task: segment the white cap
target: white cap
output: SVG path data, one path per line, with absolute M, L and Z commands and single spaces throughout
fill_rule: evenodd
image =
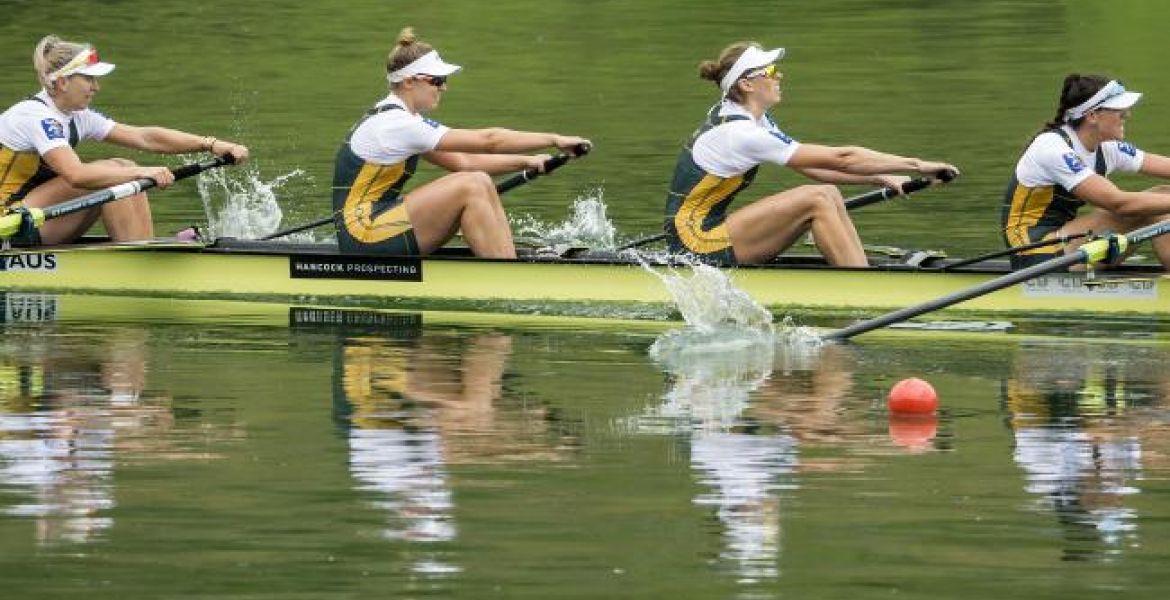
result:
M 1090 112 L 1097 109 L 1125 110 L 1135 105 L 1143 97 L 1141 93 L 1127 91 L 1125 87 L 1117 80 L 1111 80 L 1089 99 L 1077 106 L 1067 110 L 1065 114 L 1065 121 L 1069 122 L 1083 117 Z
M 782 58 L 786 52 L 784 48 L 776 48 L 769 50 L 764 50 L 750 45 L 740 56 L 721 80 L 720 87 L 725 97 L 731 88 L 742 75 L 751 70 L 767 66 Z
M 59 69 L 45 76 L 49 82 L 77 74 L 92 76 L 104 76 L 115 70 L 115 65 L 111 63 L 101 62 L 96 49 L 91 46 L 87 46 L 72 59 Z
M 437 51 L 432 50 L 400 69 L 389 73 L 387 77 L 390 83 L 397 83 L 417 75 L 447 76 L 461 70 L 461 66 L 447 63 L 442 60 Z

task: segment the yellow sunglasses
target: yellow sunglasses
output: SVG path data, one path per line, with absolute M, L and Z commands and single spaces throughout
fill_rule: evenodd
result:
M 762 68 L 744 75 L 742 79 L 752 79 L 762 77 L 773 79 L 778 79 L 780 75 L 777 67 L 774 63 Z

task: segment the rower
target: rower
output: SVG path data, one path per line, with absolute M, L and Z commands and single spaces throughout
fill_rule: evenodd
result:
M 809 231 L 822 254 L 833 266 L 867 266 L 864 249 L 835 184 L 877 184 L 899 190 L 907 178 L 890 172 L 913 171 L 925 174 L 959 173 L 952 165 L 881 153 L 861 147 L 833 147 L 799 143 L 780 130 L 767 111 L 780 102 L 780 73 L 774 63 L 786 53 L 782 47 L 766 51 L 754 42 L 736 42 L 723 50 L 716 61 L 703 61 L 699 66 L 699 76 L 718 85 L 723 94 L 685 146 L 678 159 L 666 203 L 665 229 L 672 252 L 691 252 L 706 262 L 725 264 L 768 262 Z M 750 186 L 761 163 L 785 165 L 826 185 L 805 185 L 763 198 L 729 214 L 725 213 L 737 194 Z
M 575 155 L 590 143 L 583 138 L 549 133 L 533 133 L 496 128 L 471 130 L 451 129 L 424 115 L 437 108 L 450 76 L 462 68 L 445 62 L 431 45 L 417 39 L 411 27 L 402 30 L 386 64 L 389 94 L 361 117 L 336 155 L 333 185 L 333 209 L 341 252 L 422 255 L 433 253 L 460 230 L 472 251 L 480 257 L 512 258 L 516 256 L 511 230 L 497 192 L 489 175 L 527 169 L 542 169 L 549 156 L 517 154 L 554 147 Z M 404 196 L 403 188 L 415 170 L 420 157 L 435 165 L 453 172 L 414 189 Z
M 104 188 L 142 178 L 153 179 L 161 189 L 175 181 L 171 171 L 165 166 L 139 166 L 129 160 L 118 158 L 82 162 L 73 148 L 82 140 L 96 140 L 138 150 L 171 154 L 204 151 L 231 156 L 237 164 L 248 158 L 248 148 L 225 140 L 158 127 L 139 127 L 118 123 L 89 107 L 100 88 L 97 78 L 111 73 L 116 65 L 101 61 L 94 46 L 71 42 L 49 35 L 39 41 L 32 60 L 43 90 L 9 107 L 0 117 L 0 215 L 20 207 L 45 208 L 85 194 L 89 190 Z M 22 245 L 52 245 L 75 241 L 99 219 L 114 242 L 153 238 L 151 212 L 145 193 L 138 194 L 80 211 L 47 222 L 39 229 L 30 229 L 25 239 L 13 240 Z
M 1170 218 L 1170 188 L 1156 187 L 1140 192 L 1122 191 L 1106 177 L 1114 171 L 1137 172 L 1155 177 L 1170 178 L 1170 158 L 1141 150 L 1125 141 L 1125 123 L 1142 94 L 1127 90 L 1120 82 L 1101 75 L 1070 74 L 1064 80 L 1056 115 L 1032 140 L 1017 163 L 1001 209 L 1002 234 L 1008 246 L 1013 247 L 1054 239 L 1053 244 L 1023 251 L 1012 257 L 1012 268 L 1021 269 L 1074 251 L 1087 241 L 1084 231 L 1123 233 Z M 1170 268 L 1170 235 L 1152 239 L 1153 249 L 1164 267 Z M 1087 203 L 1094 207 L 1090 213 L 1078 216 L 1078 210 Z M 1057 239 L 1073 237 L 1060 248 Z M 1116 256 L 1110 262 L 1115 265 L 1125 256 Z

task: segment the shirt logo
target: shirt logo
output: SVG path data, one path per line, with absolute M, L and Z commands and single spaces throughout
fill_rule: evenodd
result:
M 41 126 L 49 140 L 60 139 L 65 139 L 65 134 L 63 125 L 58 120 L 50 118 L 46 118 L 41 121 Z
M 769 133 L 786 144 L 791 144 L 794 140 L 789 136 L 780 130 L 770 131 Z
M 440 123 L 433 119 L 424 117 L 423 122 L 432 127 L 437 129 L 441 126 Z
M 1135 146 L 1130 143 L 1126 142 L 1122 142 L 1118 144 L 1118 149 L 1123 153 L 1132 157 L 1136 157 L 1137 150 Z
M 1074 174 L 1078 173 L 1086 168 L 1085 164 L 1079 156 L 1072 152 L 1067 152 L 1062 157 L 1066 165 Z

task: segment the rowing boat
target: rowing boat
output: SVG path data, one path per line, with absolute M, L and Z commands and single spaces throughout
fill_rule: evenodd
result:
M 85 293 L 192 298 L 219 298 L 290 301 L 335 306 L 399 308 L 470 309 L 497 312 L 536 312 L 658 318 L 670 315 L 669 309 L 638 311 L 672 305 L 671 296 L 660 276 L 688 268 L 663 257 L 645 263 L 633 254 L 568 248 L 557 252 L 526 250 L 518 260 L 477 259 L 465 248 L 445 248 L 430 257 L 342 255 L 329 243 L 303 244 L 221 239 L 209 242 L 165 240 L 131 243 L 114 243 L 86 240 L 72 246 L 0 250 L 0 290 Z M 958 260 L 935 256 L 911 260 L 878 258 L 870 268 L 832 268 L 815 256 L 785 256 L 772 263 L 724 270 L 733 284 L 776 313 L 799 310 L 862 312 L 895 309 L 949 294 L 995 278 L 1008 271 L 1006 262 L 994 261 L 948 270 Z M 1170 281 L 1156 267 L 1137 265 L 1100 273 L 1054 273 L 963 303 L 950 311 L 1002 314 L 1070 316 L 1091 313 L 1143 318 L 1170 319 Z

